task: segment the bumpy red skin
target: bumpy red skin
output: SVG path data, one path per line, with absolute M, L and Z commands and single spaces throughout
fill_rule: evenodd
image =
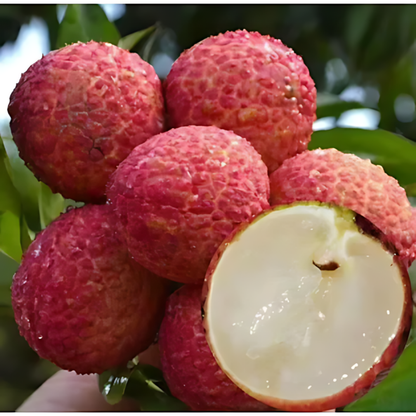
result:
M 371 389 L 381 382 L 388 374 L 405 348 L 409 335 L 412 323 L 413 306 L 411 285 L 407 268 L 398 256 L 393 256 L 394 261 L 401 272 L 404 294 L 404 302 L 402 314 L 395 337 L 377 362 L 355 382 L 339 393 L 319 399 L 311 400 L 284 400 L 255 394 L 243 386 L 238 386 L 243 390 L 265 404 L 286 412 L 321 412 L 343 407 L 365 395 Z M 265 211 L 248 223 L 241 224 L 224 240 L 211 260 L 202 289 L 201 299 L 205 315 L 209 314 L 208 299 L 210 293 L 212 280 L 217 266 L 228 246 L 238 239 L 245 229 L 262 217 L 267 215 L 273 210 L 273 206 L 270 211 Z M 207 342 L 211 349 L 209 330 L 204 319 L 202 325 L 205 329 Z M 385 239 L 378 229 L 373 236 L 383 244 Z M 389 243 L 384 249 L 394 254 L 395 248 Z M 365 219 L 367 227 L 373 225 Z M 228 375 L 232 380 L 232 375 Z
M 38 235 L 25 254 L 22 263 L 13 280 L 12 289 L 12 302 L 16 320 L 21 334 L 40 356 L 53 362 L 61 368 L 75 371 L 80 374 L 99 373 L 116 366 L 122 365 L 147 348 L 153 341 L 162 319 L 167 294 L 164 282 L 140 266 L 130 264 L 130 258 L 126 250 L 115 237 L 110 207 L 106 205 L 88 205 L 79 209 L 74 209 L 62 215 Z
M 185 283 L 202 282 L 210 260 L 223 239 L 240 223 L 248 220 L 268 207 L 269 185 L 267 170 L 260 156 L 246 140 L 229 131 L 221 130 L 216 127 L 188 126 L 171 130 L 156 136 L 134 149 L 111 177 L 107 189 L 107 195 L 118 217 L 118 229 L 134 259 L 148 269 L 163 277 Z
M 11 129 L 21 157 L 38 178 L 50 186 L 54 192 L 59 192 L 65 197 L 79 201 L 99 203 L 105 201 L 105 186 L 109 176 L 134 147 L 142 143 L 150 137 L 164 130 L 164 105 L 161 83 L 153 68 L 136 54 L 107 43 L 90 42 L 86 44 L 77 43 L 49 53 L 30 67 L 22 76 L 11 96 L 8 110 L 11 117 Z
M 170 296 L 166 306 L 165 316 L 159 332 L 159 345 L 161 356 L 161 364 L 165 379 L 173 395 L 186 404 L 194 411 L 267 411 L 272 409 L 250 397 L 237 387 L 223 372 L 218 365 L 208 346 L 202 324 L 201 309 L 201 285 L 185 285 Z
M 302 59 L 279 40 L 253 32 L 238 30 L 205 39 L 183 53 L 173 65 L 164 85 L 164 89 L 168 115 L 172 127 L 188 125 L 213 125 L 232 131 L 248 139 L 261 155 L 271 173 L 286 159 L 306 149 L 312 133 L 312 125 L 316 117 L 316 90 L 308 70 Z
M 334 149 L 317 149 L 312 151 L 307 151 L 295 157 L 284 162 L 282 166 L 270 176 L 271 196 L 270 201 L 271 205 L 289 204 L 295 201 L 317 201 L 336 204 L 352 210 L 363 216 L 381 230 L 385 236 L 396 248 L 405 265 L 409 266 L 416 257 L 416 228 L 412 224 L 412 211 L 404 189 L 400 186 L 396 180 L 385 173 L 382 167 L 374 165 L 368 160 L 364 160 L 354 155 L 346 154 Z

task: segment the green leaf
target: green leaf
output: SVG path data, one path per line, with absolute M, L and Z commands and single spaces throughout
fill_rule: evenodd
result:
M 416 33 L 415 25 L 416 21 L 415 5 L 386 5 L 382 7 L 374 4 L 372 5 L 360 5 L 351 7 L 347 13 L 346 28 L 346 39 L 349 46 L 348 56 L 354 70 L 361 75 L 367 71 L 368 76 L 373 78 L 384 69 L 396 64 L 408 51 L 414 42 Z
M 79 41 L 82 42 L 87 42 L 90 40 L 83 26 L 81 7 L 81 5 L 68 5 L 65 14 L 64 18 L 61 23 L 58 33 L 58 37 L 57 41 L 56 48 L 60 48 L 66 46 L 64 45 L 75 43 Z
M 53 194 L 48 186 L 43 183 L 40 183 L 40 190 L 38 204 L 39 202 L 39 208 L 41 224 L 42 229 L 46 228 L 47 226 L 63 212 L 65 207 L 65 201 L 61 194 Z
M 1 250 L 10 257 L 17 262 L 20 262 L 22 255 L 22 251 L 20 239 L 20 217 L 11 211 L 7 211 L 0 214 L 0 250 Z
M 171 395 L 169 388 L 163 376 L 163 372 L 159 369 L 150 365 L 142 364 L 138 364 L 137 369 L 149 383 L 148 386 L 156 390 L 166 394 Z
M 378 77 L 377 83 L 380 85 L 379 90 L 380 95 L 378 103 L 378 110 L 380 113 L 380 128 L 391 131 L 394 131 L 397 127 L 398 122 L 395 109 L 395 99 L 401 94 L 407 94 L 414 97 L 416 92 L 415 87 L 415 72 L 414 68 L 415 64 L 415 49 L 413 46 L 409 51 L 400 61 L 395 61 L 395 65 L 378 74 L 377 79 Z
M 143 44 L 140 49 L 139 55 L 144 61 L 149 62 L 152 56 L 152 51 L 161 32 L 160 26 L 156 25 L 156 29 L 146 40 Z
M 6 286 L 0 286 L 0 308 L 3 307 L 11 307 L 11 290 L 10 285 Z
M 5 151 L 4 146 L 0 140 L 0 212 L 10 211 L 19 217 L 21 209 L 19 194 L 13 184 L 11 179 L 9 175 L 9 171 L 7 168 L 6 163 L 8 163 L 7 155 Z
M 102 394 L 108 403 L 113 405 L 117 403 L 122 399 L 125 392 L 128 381 L 135 369 L 135 366 L 133 362 L 129 362 L 127 366 L 108 370 L 99 375 L 99 388 Z
M 34 239 L 35 237 L 35 233 L 29 229 L 25 218 L 22 214 L 20 220 L 20 240 L 22 252 L 24 254 L 27 249 Z
M 58 34 L 58 38 L 56 47 L 60 48 L 68 44 L 79 42 L 87 42 L 91 40 L 99 42 L 108 42 L 117 45 L 120 38 L 117 28 L 108 20 L 104 11 L 99 5 L 89 4 L 70 4 L 67 8 L 64 18 L 61 23 Z
M 404 187 L 406 191 L 408 197 L 416 197 L 416 183 L 411 183 L 413 184 L 405 185 Z
M 159 369 L 153 366 L 145 364 L 140 364 L 136 367 L 146 379 L 159 383 L 164 381 L 163 372 Z
M 346 24 L 346 32 L 345 37 L 349 48 L 352 53 L 356 52 L 363 40 L 366 33 L 370 27 L 370 23 L 375 13 L 376 5 L 368 4 L 366 5 L 354 6 L 350 8 L 347 15 Z
M 38 200 L 40 189 L 40 183 L 29 169 L 25 165 L 19 154 L 16 144 L 11 138 L 2 137 L 2 139 L 10 167 L 10 177 L 14 186 L 17 190 L 19 194 L 23 212 L 25 216 L 28 227 L 37 232 L 41 230 L 39 211 L 38 204 Z
M 140 369 L 140 363 L 138 367 L 131 376 L 125 392 L 126 396 L 136 399 L 139 403 L 140 409 L 142 411 L 185 411 L 190 409 L 185 404 L 164 391 L 151 380 L 147 378 L 145 374 Z
M 9 288 L 12 282 L 12 278 L 14 274 L 17 270 L 19 266 L 19 263 L 12 259 L 4 253 L 0 252 L 0 287 L 6 286 L 5 287 Z
M 353 109 L 359 109 L 364 107 L 361 103 L 355 102 L 345 101 L 341 99 L 336 95 L 325 93 L 318 93 L 317 102 L 317 107 L 316 114 L 318 119 L 326 117 L 333 117 L 338 118 L 346 111 Z
M 147 385 L 136 380 L 131 380 L 126 391 L 126 395 L 135 399 L 139 402 L 140 410 L 143 411 L 186 411 L 190 409 L 182 402 L 172 396 L 166 394 L 155 390 L 151 388 Z
M 10 165 L 8 170 L 7 166 L 9 165 L 7 155 L 2 141 L 0 139 L 0 250 L 7 255 L 19 263 L 22 255 L 22 249 L 20 243 L 20 227 L 21 205 L 19 195 L 9 175 Z
M 119 40 L 118 45 L 119 47 L 127 50 L 131 50 L 135 45 L 152 34 L 156 29 L 156 26 L 152 26 L 148 28 L 140 31 L 135 32 L 124 37 Z
M 124 394 L 128 381 L 128 377 L 109 375 L 107 381 L 105 382 L 101 391 L 108 403 L 113 405 L 119 402 L 122 398 Z
M 113 404 L 117 403 L 125 396 L 136 399 L 139 403 L 140 411 L 180 411 L 189 410 L 186 405 L 171 395 L 163 378 L 162 372 L 158 369 L 149 365 L 137 364 L 137 361 L 134 360 L 129 362 L 126 367 L 116 368 L 105 372 L 99 376 L 99 388 L 108 403 Z
M 390 373 L 383 381 L 363 397 L 355 402 L 345 407 L 343 411 L 355 411 L 360 412 L 369 411 L 376 412 L 380 411 L 395 412 L 412 412 L 416 411 L 416 396 L 414 392 L 416 383 L 416 343 L 414 342 L 407 347 Z
M 64 198 L 59 194 L 53 194 L 49 187 L 45 184 L 38 181 L 31 171 L 26 167 L 20 156 L 16 145 L 11 138 L 0 137 L 5 149 L 4 160 L 6 169 L 14 186 L 18 192 L 24 216 L 21 218 L 22 244 L 23 252 L 27 248 L 29 243 L 33 241 L 35 234 L 31 231 L 39 232 L 44 228 L 62 212 L 69 206 L 80 207 L 83 203 Z
M 416 144 L 398 135 L 380 129 L 376 130 L 367 130 L 352 128 L 334 128 L 334 129 L 318 131 L 314 132 L 311 141 L 309 145 L 309 149 L 323 148 L 335 148 L 346 153 L 353 153 L 361 157 L 370 159 L 374 164 L 381 165 L 388 174 L 396 178 L 402 186 L 416 183 Z
M 71 199 L 64 199 L 64 211 L 65 211 L 69 208 L 79 208 L 85 205 L 85 203 L 83 202 L 75 201 Z
M 407 344 L 407 345 L 411 344 L 416 338 L 416 309 L 414 306 L 413 308 L 412 324 Z

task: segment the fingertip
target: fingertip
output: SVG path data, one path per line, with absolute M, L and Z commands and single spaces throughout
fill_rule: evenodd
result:
M 107 403 L 99 390 L 97 378 L 96 374 L 84 375 L 79 375 L 74 372 L 60 370 L 55 375 L 50 378 L 23 403 L 17 410 L 17 412 L 81 412 L 132 411 L 139 411 L 138 403 L 131 399 L 124 399 L 116 405 L 111 405 Z

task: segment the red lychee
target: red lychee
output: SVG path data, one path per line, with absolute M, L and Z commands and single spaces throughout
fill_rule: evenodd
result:
M 11 130 L 22 158 L 38 178 L 51 187 L 54 192 L 60 192 L 64 197 L 86 202 L 104 202 L 105 185 L 109 176 L 134 147 L 164 130 L 164 106 L 161 83 L 152 66 L 144 61 L 137 55 L 107 43 L 90 42 L 86 43 L 76 43 L 49 53 L 30 67 L 22 76 L 11 96 L 8 110 L 11 117 Z
M 171 130 L 153 137 L 135 149 L 120 165 L 110 179 L 107 190 L 107 195 L 118 217 L 118 229 L 134 259 L 148 269 L 161 276 L 184 283 L 202 282 L 211 259 L 219 245 L 238 224 L 248 220 L 268 207 L 269 181 L 266 168 L 260 156 L 246 140 L 229 131 L 221 130 L 216 127 L 189 126 Z
M 89 205 L 72 210 L 62 215 L 38 235 L 27 251 L 21 265 L 13 279 L 12 290 L 12 302 L 16 320 L 21 334 L 25 337 L 29 344 L 40 356 L 53 362 L 63 369 L 72 370 L 82 374 L 91 373 L 100 373 L 110 368 L 122 365 L 147 348 L 154 339 L 162 318 L 167 293 L 164 281 L 138 265 L 131 263 L 131 258 L 115 236 L 112 223 L 111 210 L 108 205 Z
M 165 316 L 159 332 L 159 345 L 161 356 L 161 364 L 165 379 L 173 395 L 182 401 L 195 411 L 269 411 L 273 409 L 253 399 L 236 386 L 221 370 L 209 348 L 202 323 L 201 310 L 201 285 L 185 285 L 169 297 L 166 307 Z
M 374 165 L 368 160 L 364 160 L 352 154 L 346 154 L 334 149 L 318 149 L 311 151 L 307 151 L 284 162 L 282 166 L 270 176 L 271 196 L 271 205 L 289 204 L 295 201 L 316 201 L 336 204 L 352 210 L 366 218 L 382 231 L 386 237 L 396 248 L 405 264 L 409 266 L 416 256 L 416 228 L 412 224 L 412 210 L 405 191 L 395 179 L 386 174 L 381 166 Z
M 188 125 L 213 125 L 232 131 L 241 136 L 247 138 L 261 155 L 270 172 L 274 171 L 284 160 L 306 149 L 312 133 L 312 125 L 316 117 L 316 90 L 307 68 L 300 56 L 286 46 L 279 40 L 253 32 L 238 30 L 205 39 L 181 54 L 173 66 L 165 82 L 164 89 L 169 119 L 172 127 Z

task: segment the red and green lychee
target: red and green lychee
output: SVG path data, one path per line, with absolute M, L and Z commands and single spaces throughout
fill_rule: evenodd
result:
M 413 225 L 411 206 L 404 190 L 394 178 L 386 174 L 381 166 L 377 166 L 352 154 L 346 154 L 334 149 L 317 149 L 312 151 L 306 151 L 284 162 L 282 166 L 270 176 L 271 196 L 270 201 L 271 205 L 291 204 L 296 201 L 316 201 L 335 204 L 352 210 L 366 218 L 382 231 L 386 237 L 396 248 L 405 264 L 410 265 L 416 256 L 416 229 Z
M 107 196 L 118 217 L 118 229 L 131 254 L 136 261 L 160 276 L 186 283 L 202 282 L 210 260 L 221 243 L 236 226 L 268 208 L 269 184 L 267 169 L 260 156 L 247 140 L 229 131 L 222 130 L 216 127 L 188 126 L 171 130 L 153 137 L 135 149 L 120 165 L 110 179 L 107 190 Z
M 115 236 L 110 206 L 106 205 L 89 205 L 72 210 L 62 215 L 38 235 L 25 254 L 21 265 L 13 279 L 12 290 L 12 302 L 15 316 L 21 335 L 25 337 L 31 347 L 42 357 L 51 361 L 62 368 L 80 373 L 100 373 L 113 367 L 123 365 L 147 348 L 154 340 L 161 321 L 167 293 L 165 283 L 159 278 L 138 265 L 133 263 L 127 251 Z
M 24 73 L 12 94 L 8 110 L 11 117 L 11 131 L 22 158 L 38 178 L 64 197 L 78 201 L 99 203 L 105 201 L 105 186 L 109 176 L 134 147 L 142 143 L 150 137 L 161 132 L 164 127 L 164 105 L 161 83 L 152 66 L 136 55 L 111 44 L 92 42 L 86 43 L 76 43 L 51 52 L 35 63 Z
M 172 394 L 186 404 L 195 411 L 271 411 L 271 408 L 247 395 L 230 380 L 219 367 L 208 345 L 202 323 L 201 308 L 202 304 L 201 297 L 202 286 L 198 285 L 185 285 L 170 296 L 167 302 L 165 314 L 159 333 L 159 345 L 161 356 L 161 366 L 166 381 Z
M 237 134 L 248 139 L 260 154 L 271 173 L 286 159 L 306 149 L 312 133 L 312 125 L 316 117 L 316 89 L 308 70 L 301 57 L 279 40 L 253 32 L 238 30 L 205 39 L 183 53 L 173 65 L 164 85 L 165 98 L 171 127 L 190 125 L 214 125 L 223 129 L 232 130 Z

